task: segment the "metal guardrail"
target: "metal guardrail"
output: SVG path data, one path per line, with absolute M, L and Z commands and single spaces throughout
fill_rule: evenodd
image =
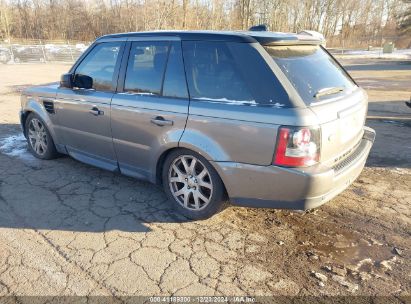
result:
M 40 62 L 44 63 L 51 62 L 64 62 L 73 63 L 87 48 L 90 43 L 80 42 L 50 41 L 28 40 L 14 40 L 9 42 L 0 42 L 0 64 L 8 64 L 28 62 Z

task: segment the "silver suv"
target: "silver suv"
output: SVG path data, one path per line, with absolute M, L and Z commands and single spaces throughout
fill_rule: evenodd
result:
M 163 185 L 166 193 L 176 208 L 186 216 L 193 219 L 206 218 L 223 209 L 228 200 L 235 205 L 303 210 L 316 207 L 328 201 L 349 186 L 362 171 L 375 137 L 375 131 L 364 126 L 367 109 L 367 97 L 365 93 L 330 54 L 312 36 L 266 32 L 173 31 L 114 34 L 98 38 L 61 79 L 60 83 L 27 89 L 22 95 L 21 124 L 31 152 L 38 158 L 51 159 L 60 154 L 67 154 L 84 163 Z

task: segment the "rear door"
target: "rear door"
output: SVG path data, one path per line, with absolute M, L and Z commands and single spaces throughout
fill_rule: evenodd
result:
M 113 42 L 102 42 L 95 45 L 74 70 L 74 74 L 86 75 L 92 77 L 94 86 L 90 89 L 76 88 L 71 89 L 65 88 L 59 88 L 56 101 L 57 108 L 56 113 L 59 123 L 58 127 L 63 135 L 65 145 L 67 150 L 71 156 L 81 161 L 110 170 L 118 169 L 111 136 L 110 117 L 110 103 L 115 91 L 122 52 L 123 51 L 125 42 L 117 41 Z
M 181 42 L 178 38 L 170 37 L 143 37 L 141 38 L 132 38 L 128 44 L 129 52 L 123 61 L 118 91 L 113 97 L 111 107 L 111 126 L 114 146 L 120 169 L 124 174 L 141 178 L 154 179 L 157 159 L 168 147 L 176 147 L 185 127 L 188 111 L 189 102 L 186 84 L 181 47 Z

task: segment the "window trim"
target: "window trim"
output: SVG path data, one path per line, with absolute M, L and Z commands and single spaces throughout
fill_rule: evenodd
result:
M 161 81 L 161 85 L 160 92 L 159 96 L 163 96 L 163 92 L 165 77 L 167 72 L 169 59 L 172 46 L 172 42 L 170 41 L 168 41 L 168 47 L 166 59 L 164 68 Z
M 129 37 L 127 40 L 127 41 L 132 42 L 146 42 L 153 41 L 151 42 L 164 41 L 170 41 L 168 42 L 175 41 L 181 41 L 181 38 L 177 36 L 141 36 L 139 37 Z
M 116 92 L 121 63 L 124 57 L 126 41 L 123 40 L 125 39 L 104 39 L 106 40 L 99 41 L 92 44 L 88 49 L 77 61 L 71 68 L 68 72 L 74 75 L 76 74 L 76 71 L 81 64 L 86 58 L 98 45 L 103 44 L 117 42 L 121 43 L 120 44 L 120 48 L 117 60 L 114 68 L 112 82 L 111 86 L 111 90 L 104 91 L 100 90 L 96 90 L 94 91 L 112 93 Z
M 174 45 L 173 42 L 177 42 L 175 40 L 170 42 L 170 47 L 166 67 L 164 74 L 162 85 L 161 97 L 166 98 L 174 99 L 187 100 L 191 100 L 188 84 L 187 80 L 187 76 L 183 51 L 183 47 L 182 42 L 181 40 L 177 40 L 178 43 L 176 44 L 179 48 L 180 53 L 181 57 L 182 69 L 183 67 L 184 84 L 186 89 L 187 95 L 186 97 L 165 96 L 163 91 L 165 79 L 167 79 L 164 77 L 168 74 L 167 73 L 169 67 L 168 64 L 170 57 L 171 50 Z

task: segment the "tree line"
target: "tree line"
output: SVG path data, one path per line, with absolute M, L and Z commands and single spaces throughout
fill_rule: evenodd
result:
M 271 31 L 298 32 L 302 30 L 314 30 L 323 33 L 329 46 L 378 46 L 385 41 L 394 41 L 407 47 L 411 40 L 409 18 L 411 7 L 411 0 L 225 0 L 65 0 L 0 0 L 0 39 L 18 38 L 52 40 L 56 39 L 90 41 L 101 35 L 118 32 L 175 29 L 245 30 L 253 25 L 266 24 Z

